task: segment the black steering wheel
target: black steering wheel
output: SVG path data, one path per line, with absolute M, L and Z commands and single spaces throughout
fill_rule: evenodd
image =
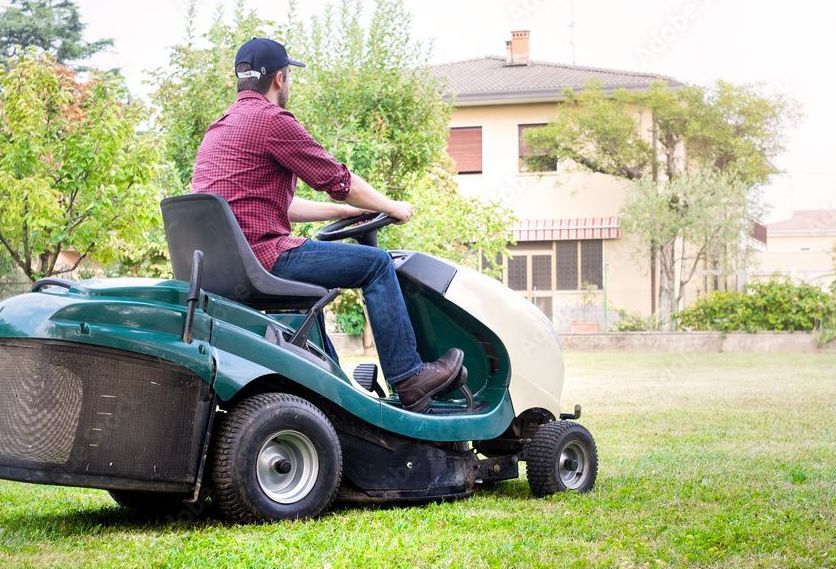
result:
M 355 239 L 359 244 L 377 247 L 377 230 L 397 222 L 397 219 L 386 214 L 369 212 L 365 214 L 339 220 L 324 227 L 316 233 L 316 239 L 322 241 L 333 241 L 351 238 Z

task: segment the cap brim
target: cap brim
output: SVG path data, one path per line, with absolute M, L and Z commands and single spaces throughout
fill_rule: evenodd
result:
M 291 65 L 299 67 L 306 67 L 306 64 L 296 60 L 290 59 L 288 61 L 288 65 Z

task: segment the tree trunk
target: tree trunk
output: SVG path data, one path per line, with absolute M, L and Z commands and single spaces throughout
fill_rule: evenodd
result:
M 660 266 L 658 319 L 662 330 L 672 331 L 672 319 L 676 312 L 675 277 L 675 243 L 671 242 L 664 245 L 660 248 L 659 261 Z
M 655 244 L 652 244 L 650 250 L 650 281 L 651 289 L 651 316 L 657 316 L 657 299 L 656 282 L 657 278 L 656 271 L 658 250 Z

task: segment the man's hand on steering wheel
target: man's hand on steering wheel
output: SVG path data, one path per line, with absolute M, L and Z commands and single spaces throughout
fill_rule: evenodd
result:
M 408 222 L 414 214 L 411 204 L 403 201 L 397 201 L 391 200 L 391 204 L 384 213 L 398 220 L 397 223 L 402 224 Z

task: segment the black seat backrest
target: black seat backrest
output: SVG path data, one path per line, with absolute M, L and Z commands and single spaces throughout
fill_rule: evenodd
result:
M 167 240 L 176 280 L 189 281 L 193 252 L 198 249 L 204 252 L 203 289 L 259 309 L 308 308 L 328 292 L 325 288 L 311 284 L 279 278 L 266 271 L 257 259 L 246 240 L 228 203 L 218 196 L 200 193 L 167 198 L 161 204 Z

